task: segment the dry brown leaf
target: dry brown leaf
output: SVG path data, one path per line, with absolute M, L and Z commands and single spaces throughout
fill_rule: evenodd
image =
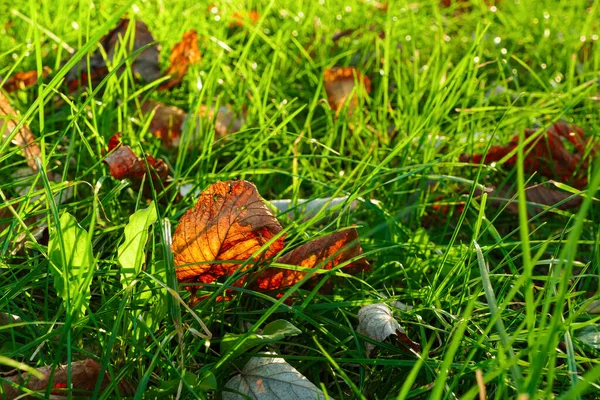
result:
M 88 75 L 88 66 L 85 58 L 75 65 L 66 75 L 65 80 L 70 91 L 74 92 L 82 86 L 87 86 L 90 79 L 94 87 L 98 84 L 105 78 L 108 73 L 108 67 L 101 51 L 97 50 L 90 58 L 89 65 L 91 76 Z M 136 58 L 132 64 L 132 68 L 134 75 L 139 76 L 146 82 L 151 82 L 161 77 L 159 65 L 159 50 L 156 44 L 147 48 L 141 53 Z M 102 38 L 100 45 L 102 46 L 108 60 L 113 60 L 116 52 L 117 43 L 121 49 L 124 44 L 128 50 L 130 49 L 129 42 L 124 43 L 124 39 L 130 23 L 130 19 L 121 19 L 115 28 Z M 155 40 L 144 23 L 140 21 L 135 21 L 133 48 L 130 50 L 133 52 L 149 44 L 155 42 Z
M 38 169 L 35 159 L 41 155 L 41 150 L 39 146 L 35 141 L 35 137 L 28 126 L 29 125 L 24 124 L 13 138 L 12 143 L 18 146 L 22 151 L 28 165 L 35 173 Z M 3 141 L 6 141 L 14 131 L 18 123 L 19 118 L 17 113 L 11 106 L 8 99 L 0 91 L 0 130 L 2 133 Z
M 338 112 L 342 109 L 348 101 L 348 115 L 351 115 L 358 106 L 358 99 L 361 89 L 368 95 L 371 91 L 371 83 L 368 77 L 363 75 L 355 67 L 334 67 L 336 68 L 326 69 L 324 73 L 324 83 L 328 98 L 329 103 L 332 108 Z M 355 86 L 355 82 L 359 82 L 361 87 L 354 90 Z M 352 97 L 348 100 L 350 94 Z M 355 92 L 352 96 L 353 91 Z
M 256 24 L 260 18 L 259 12 L 255 11 L 246 11 L 244 12 L 235 12 L 232 16 L 233 22 L 230 23 L 230 28 L 235 27 L 244 27 L 246 24 L 246 20 L 252 24 Z
M 352 259 L 361 255 L 362 253 L 356 229 L 350 229 L 331 234 L 311 241 L 300 246 L 278 259 L 277 263 L 302 267 L 306 270 L 294 270 L 271 267 L 263 271 L 259 272 L 251 286 L 259 290 L 278 290 L 292 286 L 306 276 L 310 269 L 316 268 L 329 270 Z M 360 271 L 369 269 L 370 265 L 363 257 L 344 266 L 344 272 L 354 274 Z M 309 279 L 308 286 L 314 286 L 322 277 L 317 275 Z
M 19 72 L 10 77 L 4 84 L 2 87 L 8 93 L 28 88 L 38 83 L 38 71 L 28 71 L 26 72 Z M 42 77 L 46 77 L 51 71 L 50 67 L 44 66 L 42 73 Z
M 182 40 L 173 47 L 170 59 L 170 65 L 166 72 L 166 75 L 171 75 L 170 79 L 159 87 L 159 90 L 167 90 L 180 84 L 190 65 L 198 64 L 201 60 L 201 54 L 198 45 L 198 35 L 194 29 L 184 33 Z
M 121 145 L 121 133 L 116 133 L 109 141 L 109 153 L 103 161 L 109 166 L 110 174 L 116 179 L 123 179 L 128 178 L 136 182 L 141 182 L 144 177 L 147 173 L 149 168 L 152 179 L 157 182 L 159 181 L 164 182 L 168 177 L 169 172 L 168 167 L 162 160 L 156 160 L 151 155 L 147 155 L 145 159 L 137 157 L 130 147 Z
M 141 112 L 144 114 L 154 113 L 148 130 L 161 140 L 166 147 L 178 147 L 181 140 L 181 136 L 184 126 L 189 120 L 189 114 L 178 107 L 168 106 L 149 100 L 141 103 Z M 220 106 L 215 119 L 215 108 L 211 107 L 201 106 L 196 119 L 205 118 L 215 123 L 215 132 L 218 137 L 223 137 L 240 130 L 245 122 L 244 116 L 238 116 L 229 106 Z M 197 126 L 200 121 L 195 121 Z
M 44 376 L 43 380 L 20 371 L 1 374 L 5 381 L 1 383 L 4 395 L 7 399 L 26 398 L 31 397 L 20 397 L 25 393 L 20 387 L 26 387 L 30 391 L 34 391 L 43 395 L 49 385 L 53 388 L 51 394 L 60 398 L 67 398 L 67 365 L 61 365 L 54 369 L 54 374 L 50 382 L 50 378 L 53 368 L 52 366 L 37 368 Z M 84 396 L 87 392 L 91 392 L 94 388 L 101 370 L 101 365 L 96 361 L 92 359 L 85 359 L 87 360 L 71 362 L 71 381 L 72 387 L 71 394 L 77 396 Z M 135 391 L 131 384 L 127 380 L 123 380 L 118 383 L 118 390 L 121 396 L 132 396 Z M 106 371 L 100 391 L 104 391 L 110 383 L 110 377 Z
M 252 183 L 245 181 L 229 181 L 214 183 L 201 193 L 195 206 L 181 218 L 173 236 L 172 249 L 174 256 L 177 277 L 180 282 L 192 282 L 211 283 L 219 277 L 230 275 L 239 267 L 239 263 L 227 261 L 245 261 L 282 230 L 280 224 L 270 211 Z M 255 261 L 270 258 L 282 250 L 284 245 L 282 236 L 274 241 L 266 250 L 256 257 Z

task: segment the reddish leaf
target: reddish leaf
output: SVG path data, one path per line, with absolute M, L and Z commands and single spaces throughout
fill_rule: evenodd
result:
M 583 200 L 580 196 L 575 197 L 566 201 L 573 194 L 563 192 L 553 189 L 547 188 L 541 185 L 535 185 L 525 188 L 526 199 L 528 204 L 527 208 L 530 216 L 543 210 L 543 206 L 554 207 L 561 210 L 573 209 L 579 207 Z M 518 202 L 515 195 L 505 190 L 494 190 L 488 195 L 491 199 L 490 204 L 500 207 L 503 207 L 511 198 L 516 198 L 512 201 L 506 206 L 506 211 L 513 214 L 518 215 Z M 563 200 L 565 202 L 559 205 Z
M 254 185 L 246 181 L 215 182 L 202 192 L 195 206 L 181 218 L 173 236 L 172 249 L 177 270 L 177 277 L 180 282 L 196 282 L 209 283 L 222 276 L 230 275 L 239 267 L 239 263 L 232 263 L 227 261 L 246 261 L 262 246 L 280 232 L 282 228 L 258 193 Z M 283 237 L 280 237 L 254 260 L 257 261 L 274 256 L 283 248 Z
M 245 118 L 242 116 L 237 116 L 235 112 L 228 106 L 220 106 L 215 117 L 215 108 L 213 107 L 209 108 L 203 105 L 200 108 L 198 115 L 201 117 L 207 118 L 210 122 L 214 120 L 215 126 L 215 132 L 218 137 L 223 137 L 235 132 L 239 131 L 245 122 Z
M 569 182 L 573 187 L 582 188 L 587 184 L 586 172 L 588 165 L 588 159 L 584 157 L 587 144 L 583 130 L 575 125 L 570 125 L 562 121 L 556 123 L 546 132 L 529 144 L 524 150 L 525 155 L 524 168 L 526 172 L 531 173 L 537 172 L 544 176 L 564 182 Z M 483 155 L 461 155 L 460 160 L 466 162 L 481 163 L 498 162 L 518 147 L 519 136 L 515 135 L 507 146 L 492 146 L 483 161 Z M 514 167 L 517 163 L 517 155 L 516 153 L 504 163 L 509 167 Z M 575 154 L 565 148 L 564 140 L 571 142 L 575 148 Z M 532 128 L 525 131 L 525 138 L 529 138 L 536 132 Z M 592 157 L 596 152 L 595 146 L 590 153 Z
M 327 93 L 330 106 L 335 110 L 339 112 L 348 101 L 348 114 L 351 115 L 358 105 L 357 93 L 356 93 L 348 100 L 348 98 L 352 93 L 355 87 L 355 82 L 358 81 L 361 87 L 354 92 L 359 92 L 361 88 L 368 94 L 371 92 L 371 83 L 368 77 L 361 74 L 356 68 L 350 67 L 336 67 L 331 69 L 326 69 L 324 73 L 325 89 Z
M 116 179 L 123 179 L 127 178 L 140 183 L 150 168 L 151 177 L 155 181 L 165 181 L 168 177 L 169 172 L 168 167 L 163 161 L 154 159 L 151 155 L 147 155 L 145 160 L 136 156 L 129 146 L 123 146 L 120 141 L 122 134 L 117 132 L 109 141 L 109 153 L 103 161 L 109 166 L 111 175 Z
M 24 124 L 12 139 L 12 143 L 20 147 L 29 167 L 35 172 L 38 168 L 35 159 L 41 155 L 41 150 L 39 146 L 35 141 L 35 137 L 28 126 Z M 11 106 L 8 99 L 0 92 L 0 130 L 2 134 L 3 141 L 6 141 L 14 131 L 20 119 L 16 111 Z
M 9 93 L 12 92 L 25 89 L 37 84 L 38 82 L 38 75 L 37 71 L 29 71 L 25 72 L 19 72 L 10 77 L 4 84 L 2 88 Z M 43 66 L 42 77 L 46 77 L 51 71 L 47 66 Z
M 278 259 L 276 263 L 298 266 L 306 270 L 294 270 L 271 267 L 259 273 L 252 285 L 255 289 L 264 290 L 276 290 L 292 286 L 306 276 L 310 269 L 316 268 L 329 270 L 362 254 L 362 250 L 358 241 L 358 234 L 355 228 L 331 234 L 311 241 L 300 246 Z M 368 270 L 370 265 L 363 257 L 350 263 L 344 267 L 345 272 L 353 274 L 363 270 Z M 309 279 L 309 286 L 316 284 L 322 277 L 317 275 Z
M 117 43 L 121 49 L 124 46 L 133 52 L 155 41 L 155 40 L 144 23 L 140 21 L 135 21 L 135 29 L 132 33 L 134 36 L 133 48 L 130 48 L 129 41 L 124 41 L 129 26 L 130 20 L 126 19 L 122 19 L 115 28 L 103 37 L 100 44 L 103 48 L 108 60 L 113 60 L 116 52 Z M 86 59 L 84 59 L 70 70 L 65 78 L 70 91 L 76 91 L 80 86 L 80 84 L 86 86 L 90 79 L 95 87 L 98 84 L 105 78 L 108 73 L 108 68 L 102 53 L 99 49 L 90 58 L 89 65 L 91 76 L 88 76 L 88 67 Z M 159 58 L 159 51 L 157 45 L 152 45 L 138 55 L 132 65 L 132 69 L 135 75 L 141 77 L 144 81 L 149 82 L 156 80 L 161 76 L 158 60 Z
M 52 394 L 66 397 L 67 391 L 62 388 L 67 388 L 67 365 L 61 365 L 55 368 L 51 366 L 38 368 L 36 369 L 44 376 L 43 380 L 27 373 L 23 373 L 19 371 L 15 371 L 8 373 L 3 373 L 2 392 L 8 399 L 14 399 L 24 394 L 23 388 L 43 394 L 48 386 L 58 390 L 52 390 Z M 85 359 L 87 360 L 71 362 L 71 376 L 72 394 L 81 397 L 84 393 L 92 391 L 100 374 L 101 366 L 98 362 L 92 359 Z M 131 384 L 127 380 L 122 380 L 116 385 L 121 396 L 132 396 L 135 391 Z M 110 383 L 109 373 L 105 372 L 100 391 L 104 391 Z M 50 376 L 54 368 L 54 373 L 50 381 Z
M 171 78 L 166 82 L 160 86 L 158 90 L 167 90 L 180 84 L 188 69 L 189 65 L 199 64 L 201 60 L 201 54 L 198 45 L 198 36 L 196 30 L 191 30 L 183 34 L 182 41 L 178 43 L 173 47 L 170 59 L 170 65 L 166 72 L 167 75 L 171 75 Z

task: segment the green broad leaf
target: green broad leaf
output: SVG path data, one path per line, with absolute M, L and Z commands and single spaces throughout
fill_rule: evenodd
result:
M 66 307 L 75 318 L 84 314 L 90 299 L 90 286 L 95 269 L 95 261 L 93 255 L 91 241 L 87 231 L 80 226 L 72 215 L 64 213 L 59 221 L 59 227 L 54 227 L 50 232 L 49 251 L 50 271 L 54 279 L 54 286 L 59 296 L 64 300 Z
M 258 334 L 254 333 L 248 336 L 236 351 L 237 354 L 244 352 L 254 347 L 281 340 L 286 337 L 298 335 L 302 333 L 299 329 L 289 322 L 285 320 L 276 320 L 266 325 L 263 330 L 263 334 Z M 222 356 L 231 350 L 241 338 L 245 336 L 244 334 L 232 334 L 228 333 L 222 339 L 220 348 Z
M 589 325 L 582 328 L 576 331 L 577 332 L 576 337 L 583 342 L 597 350 L 600 350 L 600 324 L 594 324 L 593 325 Z
M 157 221 L 157 214 L 154 202 L 151 202 L 148 208 L 138 210 L 130 217 L 129 221 L 124 230 L 125 240 L 118 248 L 118 261 L 121 267 L 121 282 L 124 288 L 128 287 L 139 274 L 145 259 L 145 254 L 144 249 L 149 235 L 148 231 L 151 225 Z

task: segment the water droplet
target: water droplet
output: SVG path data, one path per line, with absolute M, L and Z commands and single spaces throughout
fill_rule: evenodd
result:
M 342 177 L 344 176 L 345 172 L 342 170 L 339 171 L 339 176 Z
M 501 54 L 505 55 L 507 54 L 507 50 L 506 48 L 502 48 L 501 50 Z
M 596 41 L 597 39 L 598 41 L 599 36 L 596 34 L 595 34 L 591 36 L 592 40 Z
M 490 9 L 490 11 L 494 13 L 497 12 L 497 7 L 495 6 L 491 6 Z
M 539 23 L 539 19 L 537 18 L 533 18 L 532 22 L 534 23 L 532 24 L 537 24 Z
M 494 43 L 498 44 L 500 43 L 502 39 L 499 37 L 495 37 L 494 39 Z
M 549 19 L 550 15 L 546 10 L 543 14 L 543 16 L 545 19 Z
M 382 70 L 381 68 L 379 72 L 381 76 L 384 76 L 385 72 L 383 69 Z
M 512 69 L 512 74 L 514 75 L 518 75 L 518 71 L 516 69 Z
M 543 34 L 545 38 L 548 38 L 550 35 L 550 29 L 545 29 L 544 32 L 544 34 Z
M 398 21 L 398 17 L 397 16 L 393 16 L 392 19 L 394 22 Z
M 406 35 L 405 38 L 406 41 L 411 41 L 411 39 L 412 39 L 410 35 Z
M 214 18 L 215 21 L 220 21 L 221 18 L 220 15 L 215 15 Z
M 337 16 L 336 14 L 336 19 L 339 20 L 343 19 L 342 18 L 342 16 L 338 14 Z
M 546 69 L 547 67 L 548 66 L 544 63 L 542 63 L 541 66 L 542 69 Z
M 303 18 L 305 17 L 305 14 L 301 11 L 299 12 L 298 13 L 298 17 Z
M 352 9 L 350 6 L 346 6 L 345 9 L 346 12 L 349 13 L 353 10 Z
M 295 18 L 293 18 L 295 22 L 299 22 L 300 21 L 300 17 L 296 16 L 293 17 Z
M 481 60 L 480 59 L 477 55 L 476 57 L 474 57 L 473 61 L 475 62 L 473 63 L 477 63 Z
M 139 8 L 136 4 L 132 4 L 132 6 L 131 6 L 134 13 L 139 13 L 140 9 Z
M 217 81 L 218 84 L 221 85 L 224 83 L 223 79 L 219 78 Z
M 251 68 L 254 70 L 258 69 L 257 68 L 257 64 L 256 62 L 252 62 L 251 64 Z
M 560 83 L 562 80 L 562 76 L 560 75 L 558 75 L 554 78 L 555 82 Z
M 586 37 L 587 36 L 584 35 L 580 36 L 580 40 L 581 42 L 585 42 L 586 41 Z
M 71 24 L 71 26 L 74 28 L 72 29 L 79 30 L 79 24 L 75 21 L 74 20 Z
M 218 14 L 219 11 L 218 8 L 213 6 L 210 10 L 211 13 L 214 14 Z
M 200 77 L 197 78 L 196 86 L 198 90 L 202 90 L 203 86 L 203 83 Z
M 443 38 L 444 41 L 449 42 L 451 39 L 451 37 L 447 35 L 444 35 Z
M 295 30 L 293 30 L 292 33 L 293 36 L 296 37 L 298 36 L 298 32 Z

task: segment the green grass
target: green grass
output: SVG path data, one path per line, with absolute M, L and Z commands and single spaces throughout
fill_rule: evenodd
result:
M 43 148 L 42 173 L 19 178 L 16 171 L 27 166 L 17 147 L 3 142 L 0 148 L 0 195 L 14 209 L 0 235 L 0 311 L 20 316 L 22 322 L 0 326 L 0 357 L 36 367 L 62 364 L 91 357 L 97 359 L 113 378 L 130 380 L 138 398 L 147 398 L 158 385 L 170 386 L 174 398 L 181 381 L 180 398 L 218 398 L 225 383 L 259 350 L 272 349 L 333 398 L 395 398 L 478 399 L 477 369 L 482 371 L 488 398 L 600 398 L 600 350 L 578 339 L 584 327 L 597 325 L 598 318 L 585 312 L 591 301 L 599 298 L 600 237 L 597 201 L 593 197 L 600 183 L 598 168 L 590 167 L 586 199 L 579 209 L 528 215 L 522 189 L 527 181 L 544 181 L 519 169 L 459 163 L 461 153 L 483 153 L 489 144 L 503 144 L 527 128 L 548 126 L 559 118 L 581 126 L 591 138 L 600 135 L 598 92 L 600 1 L 501 1 L 495 11 L 478 0 L 442 9 L 436 1 L 390 1 L 387 14 L 362 0 L 214 2 L 221 14 L 219 22 L 203 2 L 165 2 L 79 2 L 62 0 L 40 8 L 36 2 L 0 2 L 0 24 L 0 76 L 50 66 L 55 73 L 41 86 L 8 95 L 14 108 L 19 109 Z M 233 279 L 201 289 L 213 296 L 191 311 L 182 305 L 190 295 L 176 284 L 168 242 L 180 216 L 195 203 L 194 191 L 220 180 L 249 179 L 266 200 L 345 196 L 360 203 L 356 210 L 305 221 L 278 216 L 286 231 L 288 247 L 354 224 L 358 226 L 363 249 L 373 269 L 362 276 L 341 278 L 330 295 L 292 288 L 302 298 L 290 306 L 270 295 L 241 288 L 231 302 L 214 302 Z M 182 86 L 165 93 L 135 81 L 131 72 L 109 75 L 102 90 L 70 96 L 60 81 L 71 48 L 84 56 L 127 10 L 129 16 L 144 21 L 162 47 L 161 64 L 166 66 L 170 49 L 187 29 L 197 29 L 203 61 L 189 70 Z M 172 178 L 165 190 L 153 190 L 157 217 L 143 252 L 144 271 L 123 279 L 117 248 L 125 241 L 124 228 L 133 213 L 149 206 L 138 185 L 114 180 L 102 162 L 110 136 L 119 131 L 136 152 L 153 154 L 169 163 Z M 32 238 L 36 227 L 44 223 L 51 227 L 68 211 L 89 235 L 94 261 L 89 306 L 79 315 L 57 294 L 47 237 Z M 137 94 L 191 111 L 202 105 L 229 104 L 235 111 L 247 110 L 247 122 L 242 131 L 216 141 L 210 121 L 187 125 L 184 136 L 191 146 L 168 150 L 147 129 L 148 122 L 136 109 Z M 419 357 L 391 341 L 376 344 L 375 356 L 367 358 L 365 337 L 356 333 L 358 311 L 363 304 L 403 301 L 415 308 L 393 311 L 409 336 L 427 349 Z M 373 91 L 351 118 L 335 115 L 326 102 L 322 71 L 332 66 L 355 66 L 372 79 Z M 290 322 L 303 332 L 243 353 L 219 352 L 225 334 L 250 334 L 279 318 Z M 519 217 L 467 193 L 475 185 L 510 185 L 521 202 Z M 257 10 L 262 18 L 255 27 L 229 29 L 230 15 L 241 10 Z M 205 391 L 189 377 L 207 378 L 212 373 L 219 389 Z M 103 391 L 96 385 L 94 398 L 117 398 L 115 384 Z M 360 30 L 334 44 L 332 34 L 349 27 Z M 183 184 L 193 184 L 193 191 L 176 202 L 176 195 Z M 27 238 L 23 250 L 12 252 L 19 236 Z M 446 214 L 431 207 L 439 201 L 450 206 Z M 46 178 L 48 171 L 61 175 L 60 184 Z M 213 335 L 206 344 L 203 323 Z M 467 201 L 463 213 L 453 205 Z M 132 59 L 115 59 L 128 67 Z

